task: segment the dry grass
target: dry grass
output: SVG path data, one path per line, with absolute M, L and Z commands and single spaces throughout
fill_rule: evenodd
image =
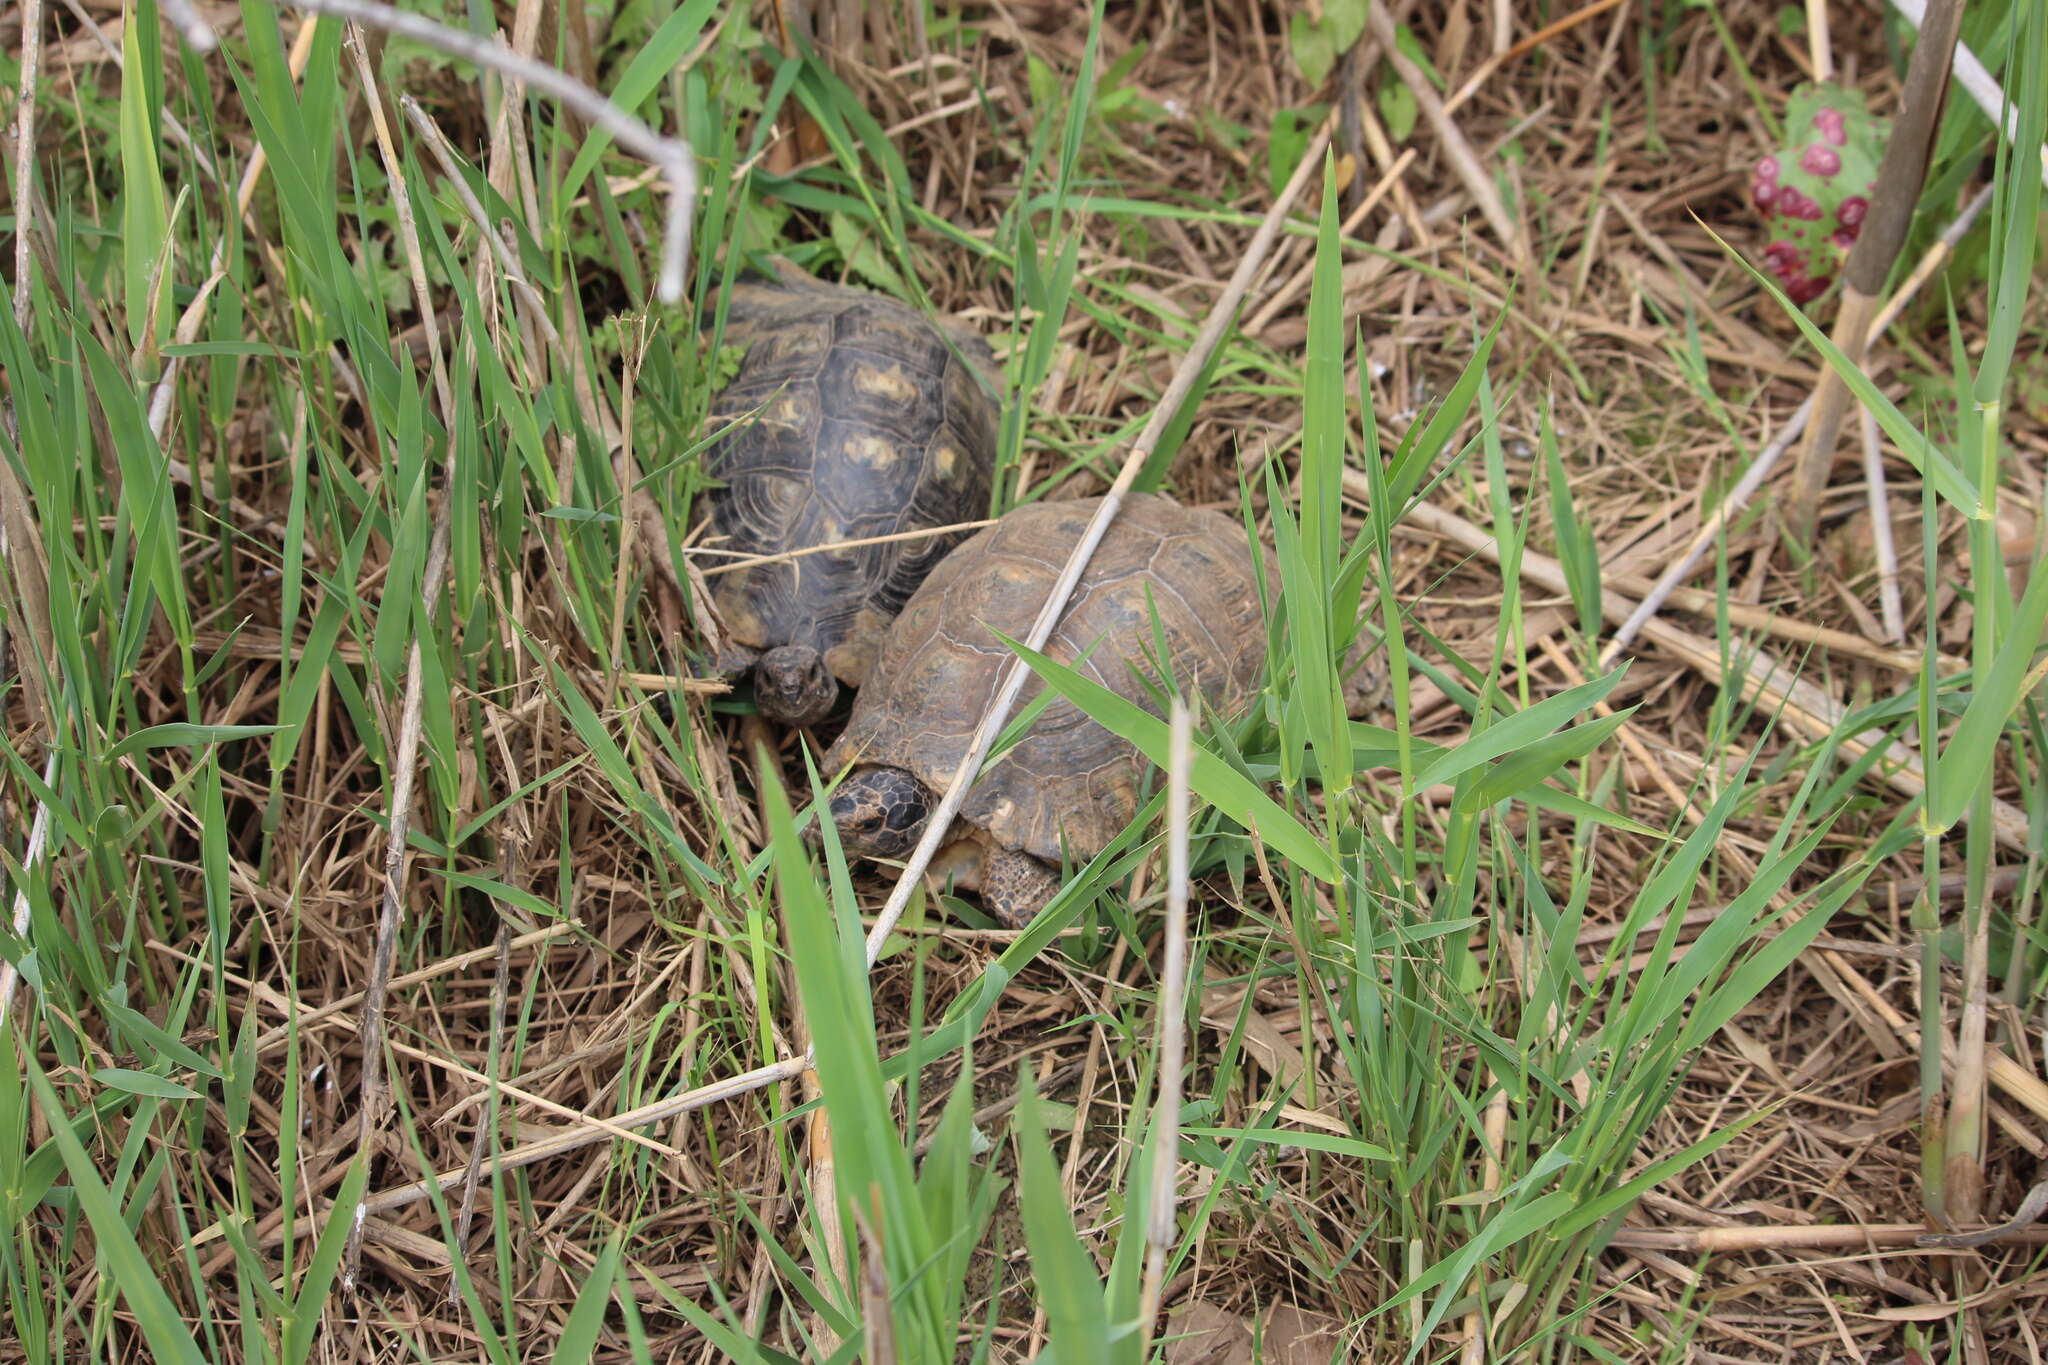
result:
M 744 723 L 715 696 L 655 697 L 580 641 L 552 547 L 529 538 L 501 610 L 543 647 L 507 646 L 487 689 L 456 685 L 471 791 L 501 795 L 569 765 L 505 811 L 494 878 L 569 908 L 577 931 L 439 884 L 437 858 L 416 860 L 385 1019 L 399 1122 L 380 1133 L 361 1296 L 329 1307 L 324 1359 L 481 1359 L 468 1309 L 451 1301 L 450 1246 L 435 1202 L 405 1193 L 423 1172 L 450 1172 L 448 1210 L 464 1200 L 492 1074 L 505 1078 L 499 1147 L 540 1154 L 518 1177 L 475 1189 L 477 1294 L 498 1325 L 544 1359 L 607 1235 L 628 1229 L 627 1262 L 653 1359 L 715 1359 L 657 1288 L 709 1303 L 712 1289 L 770 1337 L 799 1315 L 765 1236 L 796 1244 L 805 1168 L 802 1076 L 646 1127 L 632 1144 L 590 1122 L 799 1053 L 807 1036 L 790 985 L 739 897 L 697 896 L 627 831 L 634 819 L 559 706 L 539 657 L 570 670 L 615 737 L 644 736 L 659 708 L 698 748 L 689 760 L 649 742 L 629 750 L 687 846 L 727 868 L 761 848 Z M 1512 203 L 1534 265 L 1520 270 L 1425 125 L 1391 147 L 1369 91 L 1345 109 L 1345 210 L 1374 197 L 1350 234 L 1379 248 L 1346 256 L 1345 326 L 1360 328 L 1386 444 L 1460 372 L 1485 321 L 1506 308 L 1496 359 L 1506 470 L 1517 495 L 1543 485 L 1537 407 L 1547 399 L 1609 581 L 1652 578 L 1687 544 L 1713 501 L 1812 386 L 1815 358 L 1700 223 L 1746 244 L 1745 167 L 1769 141 L 1721 35 L 1699 8 L 1620 4 L 1501 62 L 1451 117 Z M 1599 1263 L 1581 1328 L 1623 1360 L 1915 1360 L 1908 1329 L 1959 1323 L 1972 1360 L 2040 1361 L 2048 1347 L 2048 1288 L 2038 1240 L 1971 1252 L 1802 1242 L 1804 1228 L 1920 1221 L 1917 968 L 1907 886 L 1883 882 L 1715 1041 L 1656 1124 L 1648 1161 L 1745 1114 L 1762 1121 L 1645 1200 Z M 1138 0 L 1109 7 L 1102 65 L 1138 52 L 1120 80 L 1166 116 L 1099 134 L 1086 165 L 1116 199 L 1224 209 L 1176 218 L 1097 214 L 1080 249 L 1081 289 L 1114 323 L 1075 313 L 1037 404 L 1017 487 L 1069 496 L 1099 491 L 1221 289 L 1266 202 L 1265 139 L 1278 113 L 1318 104 L 1288 56 L 1279 4 Z M 345 696 L 324 691 L 267 831 L 268 766 L 222 773 L 239 932 L 208 992 L 262 1022 L 259 1055 L 281 1068 L 290 1018 L 306 1086 L 297 1156 L 315 1195 L 339 1184 L 356 1141 L 360 1017 L 382 885 L 386 782 Z M 1034 63 L 1072 73 L 1088 30 L 1082 6 L 1021 1 L 976 10 L 992 41 L 927 66 L 909 26 L 877 16 L 835 53 L 833 67 L 895 139 L 928 211 L 973 235 L 995 222 L 1018 184 Z M 1104 1225 L 1128 1154 L 1118 1134 L 1140 1083 L 1131 1047 L 1154 968 L 1119 942 L 1099 958 L 1045 956 L 1008 988 L 975 1047 L 984 1124 L 1000 1126 L 1021 1060 L 1063 1110 L 1055 1144 L 1082 1228 Z M 1250 1320 L 1281 1304 L 1344 1323 L 1375 1310 L 1406 1269 L 1355 1226 L 1357 1168 L 1276 1148 L 1262 1199 L 1225 1193 L 1197 1265 L 1164 1286 L 1169 1309 Z M 281 606 L 270 574 L 291 491 L 276 456 L 299 416 L 252 390 L 203 459 L 242 511 L 232 574 L 201 631 L 235 658 L 199 695 L 207 724 L 263 723 L 278 707 Z M 1859 486 L 1845 477 L 1830 504 L 1819 559 L 1802 571 L 1763 519 L 1737 526 L 1726 546 L 1730 600 L 1775 615 L 1765 643 L 1841 701 L 1890 693 L 1895 674 L 1848 651 L 1806 650 L 1819 626 L 1883 645 Z M 1299 387 L 1310 238 L 1284 239 L 1172 474 L 1187 501 L 1234 503 L 1241 473 L 1300 436 Z M 1651 641 L 1608 704 L 1638 706 L 1609 762 L 1630 815 L 1656 827 L 1684 827 L 1694 778 L 1731 760 L 1706 748 L 1717 680 Z M 1485 668 L 1505 597 L 1497 566 L 1415 522 L 1397 539 L 1397 589 L 1420 626 Z M 2048 1159 L 2048 1072 L 2038 1020 L 1999 1012 L 1985 1208 L 2014 1210 Z M 872 980 L 885 1056 L 971 984 L 1006 935 L 921 923 Z M 1259 986 L 1240 1088 L 1215 1094 L 1217 1125 L 1244 1122 L 1263 1082 L 1329 1050 L 1327 1028 L 1278 977 Z M 1451 90 L 1535 26 L 1470 1 L 1394 7 Z M 990 328 L 1013 312 L 1008 282 L 956 242 L 925 232 L 907 243 L 932 303 Z M 1022 1359 L 1040 1340 L 1017 1229 L 1004 1216 L 969 1319 L 994 1311 L 996 1359 Z M 1969 602 L 1948 573 L 1929 612 L 1916 518 L 1900 515 L 1906 649 L 1967 651 Z M 272 1247 L 289 1221 L 276 1180 L 286 1097 L 274 1078 L 258 1083 L 242 1148 L 253 1180 L 250 1241 Z M 1570 601 L 1532 589 L 1522 599 L 1530 669 L 1503 688 L 1536 697 L 1583 681 Z M 1764 3 L 1722 7 L 1750 79 L 1771 93 L 1800 81 L 1811 58 Z M 104 49 L 65 14 L 43 59 L 60 99 L 103 99 L 118 80 Z M 1881 31 L 1862 7 L 1834 3 L 1833 59 L 1881 105 L 1894 89 Z M 1640 887 L 1651 847 L 1614 837 L 1591 865 L 1588 947 Z M 200 901 L 198 807 L 171 793 L 173 837 L 127 854 Z M 1196 890 L 1213 942 L 1256 954 L 1268 899 L 1212 880 Z M 138 663 L 134 727 L 186 718 L 177 653 L 163 642 Z M 2012 436 L 2035 474 L 2008 506 L 2015 543 L 2034 537 L 2044 441 L 2040 393 Z M 1725 840 L 1717 899 L 1738 895 L 1775 822 L 1767 798 Z M 235 1256 L 219 1229 L 182 1228 L 150 1208 L 141 1232 L 222 1276 Z M 1897 328 L 1889 390 L 1902 398 L 1943 354 L 1940 325 Z M 1818 855 L 1821 873 L 1890 820 L 1898 796 L 1875 784 Z M 487 142 L 474 87 L 436 74 L 437 118 L 466 149 Z M 1441 513 L 1490 525 L 1483 465 L 1466 465 L 1430 497 Z M 1190 1093 L 1236 1015 L 1236 979 L 1209 982 Z M 207 952 L 147 935 L 151 1001 Z M 633 604 L 638 665 L 666 669 L 653 591 Z M 1416 733 L 1455 740 L 1465 714 L 1426 688 Z M 73 155 L 89 133 L 49 118 L 44 155 Z M 591 318 L 622 301 L 617 280 L 585 279 Z M 462 319 L 521 352 L 520 319 Z M 791 167 L 818 153 L 795 126 L 773 152 Z M 1893 462 L 1894 507 L 1917 507 L 1915 475 Z M 375 600 L 386 564 L 374 544 L 356 591 Z M 1966 337 L 1984 327 L 1980 299 L 1955 296 Z M 780 736 L 785 771 L 801 781 L 800 737 Z M 211 548 L 194 534 L 180 551 L 201 575 Z M 2027 861 L 2005 883 L 2030 898 L 2039 878 Z M 15 783 L 10 824 L 25 832 L 32 805 Z M 1755 1229 L 1751 1243 L 1715 1250 L 1720 1229 Z M 259 205 L 251 240 L 274 240 L 276 221 Z M 1377 60 L 1338 76 L 1387 84 Z M 1711 640 L 1712 618 L 1666 616 Z M 82 1069 L 123 1064 L 112 1041 Z M 799 212 L 788 235 L 830 232 Z M 920 1081 L 941 1094 L 954 1058 Z M 631 1358 L 609 1334 L 598 1357 Z

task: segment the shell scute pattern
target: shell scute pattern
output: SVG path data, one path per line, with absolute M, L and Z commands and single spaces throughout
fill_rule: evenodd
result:
M 1092 500 L 1019 508 L 963 545 L 932 573 L 889 633 L 871 673 L 871 684 L 826 763 L 834 769 L 856 759 L 904 767 L 937 791 L 950 782 L 1012 656 L 989 631 L 1023 637 L 1096 507 Z M 1278 579 L 1268 554 L 1256 571 L 1241 526 L 1214 513 L 1189 511 L 1168 499 L 1144 495 L 1131 498 L 1107 532 L 1049 642 L 1047 652 L 1156 715 L 1161 709 L 1147 684 L 1156 687 L 1154 611 L 1166 642 L 1169 670 L 1179 688 L 1227 711 L 1238 707 L 1257 683 L 1266 644 L 1256 572 Z M 1057 863 L 1065 850 L 1091 857 L 1123 828 L 1136 810 L 1145 763 L 1134 749 L 1062 698 L 1048 706 L 1025 737 L 984 772 L 962 807 L 962 817 L 999 845 Z M 1033 677 L 1019 697 L 1020 711 L 1042 688 Z
M 993 358 L 980 339 L 946 332 L 895 300 L 810 280 L 736 284 L 728 304 L 726 340 L 746 349 L 739 371 L 712 402 L 714 424 L 740 422 L 709 451 L 706 469 L 726 486 L 713 500 L 712 545 L 739 554 L 763 555 L 956 523 L 985 516 L 995 456 L 996 405 L 973 371 L 994 372 Z M 842 683 L 860 685 L 884 630 L 931 568 L 964 537 L 957 534 L 831 551 L 780 564 L 758 565 L 715 579 L 713 597 L 738 644 L 755 650 L 795 643 L 816 649 Z

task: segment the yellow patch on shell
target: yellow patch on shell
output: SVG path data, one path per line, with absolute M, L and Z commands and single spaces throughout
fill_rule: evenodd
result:
M 859 436 L 849 440 L 844 447 L 846 454 L 856 462 L 866 467 L 878 469 L 887 467 L 897 459 L 897 448 L 883 437 L 869 434 Z
M 853 377 L 855 387 L 860 393 L 903 404 L 911 403 L 917 396 L 916 387 L 898 366 L 863 366 L 856 367 Z
M 844 684 L 857 688 L 864 683 L 893 618 L 864 607 L 856 615 L 845 638 L 839 643 L 826 651 L 823 658 L 828 670 Z
M 951 444 L 942 444 L 933 451 L 933 468 L 939 479 L 949 483 L 957 482 L 967 466 L 967 459 L 961 451 Z
M 727 633 L 733 641 L 750 648 L 762 648 L 766 642 L 766 628 L 760 617 L 747 605 L 742 594 L 736 590 L 714 591 L 714 601 Z

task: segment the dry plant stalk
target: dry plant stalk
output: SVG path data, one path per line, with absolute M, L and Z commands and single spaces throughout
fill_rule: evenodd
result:
M 16 327 L 26 332 L 29 325 L 33 290 L 31 233 L 34 222 L 35 179 L 36 89 L 40 76 L 43 18 L 42 0 L 22 0 L 22 46 L 17 108 L 13 205 L 15 220 L 15 275 L 11 300 Z M 14 580 L 7 593 L 8 619 L 26 621 L 35 659 L 55 661 L 48 607 L 47 566 L 28 499 L 10 461 L 0 460 L 0 558 L 13 566 Z M 26 664 L 18 670 L 31 715 L 42 718 L 45 733 L 55 737 L 55 724 L 41 671 Z M 0 975 L 0 1017 L 4 1014 L 15 977 L 11 969 Z M 24 889 L 16 904 L 17 934 L 25 928 L 29 917 Z M 0 625 L 0 661 L 4 661 L 9 642 L 5 627 Z M 14 432 L 14 410 L 10 402 L 5 416 L 10 434 Z M 37 818 L 43 822 L 47 839 L 47 814 L 39 802 Z
M 21 28 L 20 74 L 17 101 L 14 183 L 13 187 L 15 276 L 13 283 L 12 301 L 15 325 L 24 331 L 28 328 L 32 287 L 30 228 L 33 217 L 31 207 L 35 192 L 35 142 L 38 101 L 35 94 L 40 77 L 43 18 L 43 0 L 24 0 L 20 14 Z
M 1861 413 L 1863 456 L 1870 514 L 1872 519 L 1873 550 L 1879 575 L 1880 605 L 1886 640 L 1897 644 L 1906 639 L 1898 560 L 1894 540 L 1884 465 L 1882 440 L 1875 414 L 1865 407 Z
M 384 1017 L 409 864 L 409 830 L 425 707 L 422 640 L 431 622 L 448 558 L 452 506 L 445 491 L 436 513 L 413 622 L 413 638 L 409 646 L 397 742 L 386 747 L 394 762 L 380 909 L 360 1024 L 362 1054 L 359 1087 L 358 1153 L 367 1158 L 384 1123 L 388 1103 L 384 1072 Z M 378 87 L 363 51 L 360 30 L 351 25 L 352 47 L 394 201 L 398 237 L 428 340 L 430 364 L 442 413 L 451 417 L 454 407 L 441 345 L 438 318 L 426 272 L 417 225 Z M 365 1228 L 362 1217 L 351 1220 L 341 1276 L 344 1288 L 352 1290 L 357 1280 Z
M 1846 1249 L 1943 1250 L 1942 1244 L 1930 1242 L 1923 1224 L 1883 1224 L 1743 1225 L 1681 1229 L 1620 1228 L 1609 1245 L 1626 1250 L 1654 1250 L 1695 1253 L 1804 1249 L 1809 1250 Z M 2028 1227 L 1999 1232 L 1985 1241 L 2014 1246 L 2048 1246 L 2048 1227 Z
M 1958 41 L 1954 50 L 1953 77 L 1988 119 L 1996 125 L 2009 145 L 2014 143 L 2018 134 L 2019 110 L 2017 104 L 2007 100 L 2000 85 L 1968 46 Z M 1904 16 L 1918 29 L 1925 24 L 1925 0 L 1891 0 L 1892 7 Z M 2044 186 L 2048 186 L 2048 144 L 2037 150 Z
M 806 1058 L 793 1056 L 611 1117 L 612 1128 L 642 1128 L 797 1077 L 807 1066 Z M 498 1154 L 489 1164 L 494 1174 L 518 1169 L 614 1139 L 608 1130 L 580 1127 L 534 1140 Z M 354 1214 L 360 1220 L 427 1199 L 433 1193 L 456 1189 L 467 1176 L 467 1164 L 366 1196 Z M 292 1221 L 291 1236 L 300 1239 L 318 1230 L 332 1206 L 331 1202 L 320 1202 L 315 1212 Z M 275 1246 L 286 1238 L 282 1217 L 248 1236 L 251 1246 Z M 199 1231 L 190 1239 L 194 1248 L 223 1239 L 223 1227 L 217 1223 Z
M 1924 184 L 1935 133 L 1945 101 L 1961 19 L 1962 0 L 1932 0 L 1905 78 L 1900 112 L 1883 155 L 1866 221 L 1844 268 L 1844 291 L 1831 338 L 1852 365 L 1861 366 L 1871 337 L 1878 296 L 1904 242 Z M 1786 513 L 1788 531 L 1803 543 L 1812 543 L 1821 498 L 1829 481 L 1839 427 L 1850 394 L 1845 383 L 1831 365 L 1822 370 Z
M 838 541 L 770 554 L 749 554 L 738 551 L 726 551 L 708 547 L 692 547 L 690 555 L 731 555 L 730 561 L 698 570 L 701 576 L 707 578 L 763 565 L 789 562 L 816 554 L 841 551 L 912 540 L 918 540 L 981 529 L 994 524 L 994 519 L 987 518 L 942 526 L 916 529 L 876 536 Z
M 493 1101 L 478 1121 L 462 1186 L 451 1252 L 466 1256 L 470 1245 L 470 1234 L 485 1152 L 496 1128 L 497 1108 Z M 496 1087 L 499 1078 L 508 994 L 510 962 L 510 922 L 501 917 L 495 943 L 496 960 L 493 979 L 489 1036 L 490 1048 L 490 1085 Z M 449 1304 L 460 1303 L 460 1279 L 451 1275 L 447 1292 Z
M 409 826 L 423 724 L 424 683 L 421 638 L 427 628 L 417 618 L 431 618 L 448 560 L 450 502 L 445 495 L 435 521 L 420 591 L 401 704 L 400 730 L 395 744 L 390 745 L 394 769 L 383 871 L 383 887 L 369 980 L 365 989 L 361 1025 L 362 1068 L 359 1084 L 359 1148 L 371 1149 L 388 1105 L 383 1076 L 383 1019 L 393 963 L 409 854 Z M 360 1262 L 364 1223 L 361 1208 L 351 1222 L 342 1271 L 343 1289 L 353 1291 Z
M 1185 702 L 1176 696 L 1171 705 L 1167 806 L 1167 879 L 1161 979 L 1157 1006 L 1158 1092 L 1147 1208 L 1147 1259 L 1141 1293 L 1140 1330 L 1148 1343 L 1157 1318 L 1166 1262 L 1176 1232 L 1176 1176 L 1187 1014 L 1190 781 L 1193 753 L 1191 716 Z

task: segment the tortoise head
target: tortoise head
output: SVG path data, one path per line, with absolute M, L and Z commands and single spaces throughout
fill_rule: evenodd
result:
M 869 766 L 856 769 L 836 789 L 828 806 L 843 846 L 856 856 L 898 858 L 905 856 L 923 832 L 933 799 L 932 791 L 907 771 L 893 767 Z
M 771 719 L 789 726 L 805 726 L 817 723 L 829 714 L 838 697 L 839 685 L 816 650 L 803 645 L 786 645 L 766 651 L 754 666 L 754 686 L 757 705 Z

